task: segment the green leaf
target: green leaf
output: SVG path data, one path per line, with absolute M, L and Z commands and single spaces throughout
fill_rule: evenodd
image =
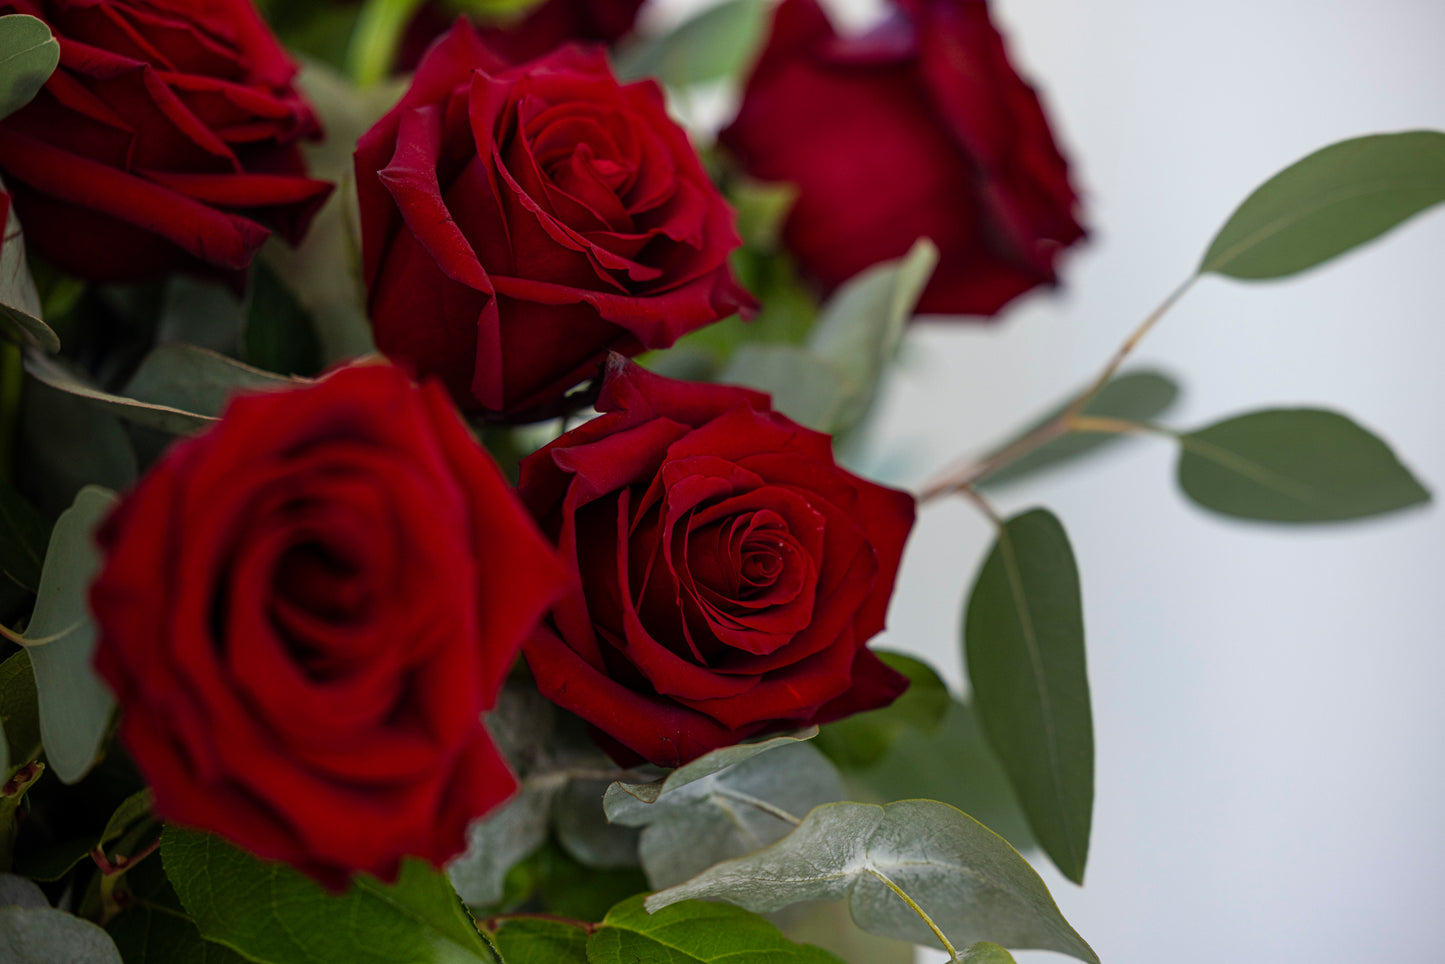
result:
M 1276 409 L 1237 416 L 1180 437 L 1179 484 L 1187 495 L 1201 506 L 1226 515 L 1250 519 L 1296 523 L 1326 522 L 1361 518 L 1390 512 L 1429 501 L 1430 495 L 1383 441 L 1341 414 L 1315 409 Z
M 422 4 L 422 0 L 365 0 L 353 30 L 346 60 L 348 73 L 359 88 L 381 82 L 392 70 L 395 57 L 408 23 Z
M 1199 273 L 1213 272 L 1241 279 L 1279 278 L 1313 267 L 1372 239 L 1445 199 L 1445 133 L 1424 130 L 1362 137 L 1333 144 L 1293 164 L 1263 184 L 1240 205 L 1217 234 L 1198 268 Z
M 268 371 L 306 376 L 315 375 L 321 368 L 320 347 L 309 315 L 264 260 L 258 260 L 252 274 L 250 301 L 247 309 L 243 332 L 244 355 L 247 362 Z
M 937 799 L 969 814 L 1022 851 L 1037 846 L 1008 779 L 985 739 L 973 709 L 954 699 L 949 706 L 938 728 L 931 734 L 914 733 L 894 743 L 889 752 L 869 768 L 844 770 L 845 786 L 850 790 L 848 799 L 881 803 L 917 798 Z
M 796 737 L 779 737 L 762 742 L 718 749 L 676 770 L 662 781 L 643 785 L 614 783 L 608 789 L 603 803 L 608 819 L 627 826 L 644 827 L 640 847 L 641 864 L 654 888 L 675 884 L 722 860 L 752 852 L 785 836 L 796 818 L 818 804 L 844 798 L 836 771 L 821 753 Z
M 45 514 L 57 516 L 67 508 L 85 485 L 94 483 L 119 492 L 129 487 L 138 476 L 138 461 L 125 426 L 105 409 L 88 400 L 51 388 L 34 378 L 26 378 L 22 398 L 19 455 L 16 461 L 17 483 L 34 496 L 38 506 Z
M 915 948 L 911 943 L 868 933 L 855 924 L 845 903 L 838 902 L 808 902 L 787 908 L 769 917 L 793 942 L 816 945 L 852 964 L 915 964 Z
M 19 343 L 30 345 L 52 353 L 60 349 L 60 338 L 42 319 L 41 300 L 28 266 L 22 229 L 13 205 L 9 205 L 2 238 L 0 242 L 0 333 Z M 5 186 L 0 182 L 0 192 Z
M 1006 949 L 996 944 L 985 942 L 979 942 L 962 949 L 954 959 L 959 964 L 1016 964 L 1015 960 Z
M 203 937 L 233 948 L 252 960 L 274 964 L 445 964 L 500 963 L 477 930 L 444 876 L 417 859 L 404 862 L 398 883 L 388 886 L 367 875 L 356 876 L 345 894 L 333 894 L 286 865 L 260 861 L 211 834 L 167 826 L 161 837 L 161 855 L 167 875 Z
M 839 959 L 817 947 L 796 944 L 786 939 L 773 924 L 737 907 L 697 902 L 675 903 L 649 914 L 640 895 L 614 907 L 587 941 L 588 960 L 594 964 L 754 964 L 842 964 Z
M 588 932 L 581 927 L 553 920 L 520 918 L 508 920 L 499 927 L 494 938 L 498 950 L 506 964 L 587 964 Z
M 741 75 L 748 66 L 762 39 L 767 8 L 763 0 L 725 0 L 688 19 L 670 32 L 659 37 L 638 41 L 622 51 L 615 61 L 615 72 L 619 78 L 630 81 L 652 76 L 668 87 L 680 88 Z
M 142 402 L 135 399 L 106 392 L 93 386 L 53 361 L 34 354 L 27 354 L 25 361 L 25 370 L 30 376 L 50 388 L 74 397 L 111 414 L 140 425 L 175 434 L 185 434 L 203 428 L 215 420 L 211 417 L 165 405 Z
M 504 882 L 509 870 L 539 847 L 547 838 L 549 818 L 555 789 L 529 790 L 525 788 L 502 808 L 469 825 L 466 850 L 447 865 L 447 874 L 461 901 L 473 906 L 485 906 L 498 903 L 502 899 Z
M 861 769 L 877 764 L 901 738 L 935 732 L 945 716 L 952 701 L 947 686 L 927 663 L 902 654 L 878 650 L 877 655 L 889 666 L 910 679 L 909 688 L 888 707 L 854 715 L 822 727 L 814 744 L 837 765 L 846 769 Z
M 77 783 L 90 768 L 100 748 L 115 702 L 90 665 L 97 631 L 87 605 L 87 591 L 102 560 L 94 542 L 94 530 L 117 502 L 115 493 L 90 485 L 81 490 L 71 508 L 62 513 L 54 527 L 31 621 L 22 637 L 34 671 L 41 736 L 49 764 L 64 783 Z
M 1081 883 L 1087 856 L 1093 804 L 1094 753 L 1079 577 L 1067 535 L 1055 515 L 1037 508 L 1005 523 L 973 586 L 967 606 L 964 641 L 968 673 L 982 728 L 1011 782 L 1038 842 L 1068 879 Z
M 97 925 L 68 913 L 48 907 L 34 908 L 8 906 L 0 908 L 0 947 L 6 950 L 5 964 L 57 964 L 61 962 L 75 962 L 79 964 L 124 964 L 112 939 Z
M 51 524 L 29 501 L 14 488 L 8 479 L 0 477 L 0 570 L 14 582 L 33 592 L 38 588 L 45 550 L 50 536 Z
M 743 343 L 736 348 L 727 364 L 716 378 L 718 382 L 745 386 L 766 392 L 771 396 L 774 408 L 800 424 L 821 432 L 828 432 L 842 421 L 842 415 L 849 405 L 850 389 L 843 371 L 831 362 L 817 357 L 805 347 L 787 344 L 759 344 Z
M 764 252 L 774 252 L 779 245 L 782 227 L 799 194 L 796 185 L 785 183 L 774 183 L 745 179 L 729 187 L 728 198 L 736 211 L 738 232 L 748 246 Z
M 240 334 L 245 318 L 245 302 L 230 286 L 217 281 L 207 281 L 180 275 L 170 278 L 164 285 L 155 322 L 157 343 L 164 344 L 177 342 L 200 347 L 228 355 L 238 352 Z
M 125 396 L 139 403 L 178 409 L 211 420 L 220 416 L 230 398 L 237 392 L 282 389 L 299 386 L 305 382 L 249 366 L 213 351 L 191 345 L 174 343 L 161 345 L 149 352 L 124 389 Z
M 1094 964 L 1099 959 L 1062 917 L 1043 882 L 1023 858 L 1004 841 L 964 813 L 938 801 L 912 800 L 881 806 L 848 802 L 825 804 L 814 809 L 791 834 L 766 849 L 712 867 L 687 882 L 647 897 L 646 908 L 655 912 L 677 902 L 696 898 L 723 899 L 756 912 L 770 912 L 801 901 L 847 899 L 855 922 L 872 933 L 937 946 L 936 939 L 917 913 L 889 886 L 890 882 L 909 896 L 956 946 L 987 939 L 1010 947 L 1052 949 Z
M 0 783 L 7 781 L 13 774 L 13 770 L 37 758 L 41 749 L 38 703 L 33 673 L 27 652 L 22 649 L 0 663 Z
M 1178 386 L 1172 379 L 1160 372 L 1143 370 L 1124 373 L 1111 380 L 1081 411 L 1080 415 L 1114 418 L 1138 422 L 1151 422 L 1173 405 L 1178 396 Z M 1010 483 L 1124 440 L 1124 435 L 1072 432 L 1051 441 L 983 477 L 980 486 L 996 486 Z M 1023 437 L 1058 419 L 1069 407 L 1066 400 L 989 454 L 990 458 Z
M 180 912 L 148 903 L 129 906 L 107 925 L 107 930 L 126 964 L 246 964 L 247 959 L 228 947 L 202 938 L 194 922 Z
M 37 18 L 21 14 L 0 17 L 0 118 L 7 117 L 29 103 L 44 85 L 58 65 L 60 52 L 58 43 L 45 23 Z

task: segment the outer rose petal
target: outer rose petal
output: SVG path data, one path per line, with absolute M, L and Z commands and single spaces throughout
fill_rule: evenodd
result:
M 107 559 L 90 592 L 100 636 L 94 661 L 122 706 L 121 736 L 155 791 L 158 815 L 219 833 L 262 857 L 287 861 L 334 888 L 361 869 L 390 880 L 407 854 L 439 864 L 463 848 L 467 822 L 504 801 L 516 785 L 481 722 L 524 640 L 564 583 L 564 570 L 436 384 L 417 389 L 395 368 L 370 366 L 340 371 L 306 388 L 238 397 L 211 429 L 172 447 L 106 521 L 99 537 Z

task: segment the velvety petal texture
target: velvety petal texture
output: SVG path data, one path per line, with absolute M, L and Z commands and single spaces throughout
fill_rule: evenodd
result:
M 94 662 L 122 707 L 120 735 L 155 792 L 155 811 L 164 818 L 216 832 L 264 858 L 285 861 L 336 888 L 357 870 L 391 880 L 408 854 L 440 864 L 464 848 L 467 823 L 507 800 L 517 785 L 482 723 L 526 637 L 565 582 L 565 569 L 437 383 L 416 387 L 395 367 L 377 365 L 343 369 L 306 388 L 237 397 L 214 427 L 171 448 L 105 522 L 99 536 L 106 560 L 90 596 L 101 634 Z
M 776 12 L 770 37 L 749 79 L 739 114 L 719 138 L 752 177 L 794 184 L 800 193 L 784 227 L 784 241 L 805 272 L 827 292 L 872 264 L 903 255 L 920 235 L 932 238 L 941 258 L 918 307 L 922 313 L 992 316 L 1020 293 L 1055 282 L 1058 255 L 1085 235 L 1076 217 L 1078 199 L 1036 93 L 1016 74 L 984 0 L 901 0 L 889 18 L 860 37 L 838 35 L 817 0 L 783 0 Z
M 912 496 L 864 480 L 836 466 L 829 439 L 772 411 L 768 397 L 746 389 L 675 381 L 650 373 L 614 354 L 596 404 L 601 414 L 523 460 L 519 493 L 572 569 L 572 587 L 525 645 L 526 658 L 542 694 L 593 724 L 620 763 L 645 760 L 670 767 L 762 732 L 820 723 L 887 704 L 908 684 L 864 647 L 881 630 L 915 508 Z
M 666 114 L 662 91 L 651 81 L 619 86 L 601 50 L 570 46 L 520 66 L 508 66 L 464 19 L 428 51 L 402 101 L 361 138 L 356 154 L 364 270 L 376 343 L 383 352 L 420 372 L 440 376 L 461 406 L 499 420 L 523 421 L 566 409 L 565 392 L 598 373 L 609 350 L 628 355 L 673 344 L 678 336 L 754 305 L 729 271 L 728 254 L 740 244 L 732 211 L 712 185 L 686 135 Z
M 307 177 L 298 141 L 321 136 L 314 113 L 291 85 L 296 68 L 248 0 L 0 0 L 0 14 L 26 13 L 47 22 L 62 48 L 58 68 L 32 102 L 0 123 L 0 166 L 29 242 L 48 259 L 81 278 L 109 282 L 135 281 L 178 269 L 238 282 L 258 247 L 274 230 L 293 243 L 299 240 L 333 186 Z

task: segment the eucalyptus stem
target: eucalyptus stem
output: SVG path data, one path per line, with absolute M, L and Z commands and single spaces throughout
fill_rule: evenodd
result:
M 1110 417 L 1076 415 L 1068 420 L 1070 431 L 1086 433 L 1117 434 L 1151 434 L 1176 439 L 1180 436 L 1178 432 L 1153 423 L 1141 422 Z
M 12 342 L 0 339 L 0 478 L 11 478 L 12 474 L 23 383 L 23 358 L 20 346 Z
M 947 937 L 931 918 L 907 893 L 887 876 L 871 866 L 869 872 L 881 881 L 910 907 L 923 921 L 929 928 L 940 942 L 952 961 L 958 959 L 958 953 Z
M 1143 339 L 1190 289 L 1198 276 L 1191 275 L 1158 305 L 1127 338 L 1094 381 L 1069 404 L 1063 417 L 1068 418 L 1079 414 L 1115 375 L 1128 357 Z
M 423 0 L 366 0 L 353 28 L 346 56 L 347 73 L 358 87 L 368 87 L 386 78 L 392 70 L 402 35 L 415 12 L 420 6 Z
M 789 812 L 769 802 L 726 787 L 719 787 L 714 791 L 716 794 L 753 807 L 789 824 L 796 826 L 800 824 L 800 819 Z

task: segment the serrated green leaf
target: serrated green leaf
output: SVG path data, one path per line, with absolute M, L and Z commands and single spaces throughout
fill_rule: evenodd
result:
M 140 403 L 178 409 L 211 420 L 219 417 L 231 397 L 238 392 L 283 389 L 300 385 L 306 382 L 256 368 L 210 350 L 187 344 L 172 343 L 158 346 L 148 353 L 124 389 L 125 397 Z
M 54 527 L 31 621 L 22 637 L 34 671 L 41 735 L 49 765 L 63 782 L 76 783 L 90 768 L 100 748 L 115 701 L 90 665 L 97 634 L 86 600 L 89 586 L 102 561 L 94 542 L 94 530 L 118 500 L 113 492 L 89 485 L 81 490 L 71 508 L 62 513 Z
M 0 949 L 5 949 L 5 964 L 57 964 L 61 962 L 76 962 L 80 964 L 124 964 L 112 939 L 97 925 L 68 913 L 48 907 L 30 908 L 0 906 Z
M 45 23 L 35 17 L 22 14 L 14 14 L 0 17 L 0 118 L 6 117 L 28 104 L 45 84 L 58 65 L 60 52 L 58 43 Z
M 1067 535 L 1055 515 L 1039 508 L 1011 518 L 1002 529 L 972 588 L 964 624 L 964 648 L 973 697 L 985 734 L 1011 782 L 1037 841 L 1066 877 L 1081 883 L 1088 850 L 1093 805 L 1094 753 L 1079 576 Z
M 628 81 L 651 77 L 670 87 L 679 88 L 741 75 L 750 62 L 762 39 L 767 8 L 763 0 L 724 0 L 685 21 L 670 32 L 659 37 L 640 40 L 626 47 L 614 60 L 617 77 Z
M 59 336 L 43 321 L 41 300 L 28 266 L 22 229 L 13 205 L 7 203 L 3 237 L 0 241 L 0 333 L 21 344 L 28 344 L 50 353 L 60 350 Z M 0 181 L 0 192 L 4 191 L 4 184 Z
M 697 902 L 675 903 L 650 913 L 644 907 L 644 899 L 640 895 L 614 907 L 586 943 L 590 964 L 785 964 L 843 964 L 837 958 L 820 948 L 792 943 L 771 923 L 738 907 Z
M 947 686 L 932 668 L 920 660 L 898 653 L 876 651 L 881 660 L 910 679 L 910 686 L 889 707 L 857 714 L 822 727 L 814 744 L 837 765 L 846 770 L 864 769 L 879 762 L 899 740 L 911 734 L 921 735 L 934 732 L 948 711 L 951 700 Z
M 1080 415 L 1114 418 L 1138 422 L 1153 421 L 1175 403 L 1179 392 L 1177 384 L 1165 374 L 1148 369 L 1123 373 L 1108 382 L 1081 411 Z M 1125 436 L 1100 433 L 1071 432 L 1049 442 L 981 478 L 978 484 L 984 487 L 1008 484 L 1124 440 Z M 992 452 L 991 456 L 1005 449 L 1019 439 L 1058 419 L 1069 406 L 1066 400 Z
M 1318 409 L 1277 409 L 1234 417 L 1180 437 L 1181 448 L 1177 471 L 1180 487 L 1197 504 L 1225 515 L 1273 522 L 1306 523 L 1351 520 L 1390 512 L 1429 501 L 1430 494 L 1392 452 L 1386 443 L 1343 415 Z
M 987 940 L 1011 947 L 1053 949 L 1093 964 L 1099 959 L 1062 917 L 1042 881 L 1023 858 L 1004 841 L 963 812 L 937 801 L 911 800 L 880 806 L 847 802 L 817 806 L 788 837 L 759 852 L 716 865 L 688 881 L 648 897 L 645 906 L 654 912 L 680 901 L 702 898 L 726 900 L 756 912 L 769 912 L 801 901 L 847 899 L 855 922 L 872 933 L 938 946 L 936 939 L 918 914 L 889 886 L 890 882 L 917 904 L 956 946 Z
M 316 374 L 321 368 L 319 343 L 309 315 L 264 260 L 258 260 L 252 273 L 250 295 L 242 335 L 245 359 L 249 363 L 271 372 L 308 376 Z
M 0 571 L 17 584 L 33 592 L 38 588 L 46 548 L 50 536 L 51 524 L 29 501 L 14 488 L 8 479 L 0 477 Z
M 333 894 L 286 865 L 260 861 L 211 834 L 167 826 L 160 841 L 165 871 L 187 913 L 194 919 L 203 937 L 233 948 L 252 960 L 277 964 L 501 964 L 477 930 L 445 877 L 418 860 L 405 861 L 396 885 L 386 885 L 367 875 L 356 876 L 345 894 Z
M 518 918 L 505 921 L 495 933 L 494 938 L 497 948 L 506 964 L 587 964 L 588 932 L 581 927 L 557 921 L 531 918 Z
M 1445 199 L 1445 133 L 1424 130 L 1353 138 L 1321 149 L 1278 173 L 1249 196 L 1229 218 L 1210 245 L 1198 269 L 1242 279 L 1280 278 L 1318 265 L 1380 235 L 1405 220 Z
M 8 780 L 14 769 L 38 757 L 41 747 L 38 700 L 29 655 L 22 649 L 0 663 L 0 783 Z
M 202 938 L 194 923 L 181 913 L 148 904 L 138 904 L 125 909 L 105 927 L 117 947 L 125 964 L 239 964 L 246 964 L 247 959 L 230 948 Z

